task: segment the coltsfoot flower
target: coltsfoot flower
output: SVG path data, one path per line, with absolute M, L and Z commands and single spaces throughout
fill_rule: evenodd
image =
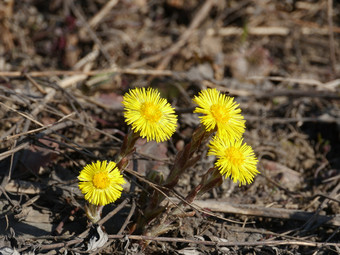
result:
M 251 146 L 250 146 L 245 143 L 243 143 L 243 139 L 235 140 L 224 139 L 218 136 L 214 136 L 209 145 L 210 149 L 209 150 L 208 155 L 214 155 L 218 158 L 214 166 L 219 169 L 221 175 L 225 175 L 226 179 L 230 175 L 234 183 L 235 182 L 239 181 L 239 185 L 250 184 L 255 176 L 259 173 L 256 166 L 258 161 Z
M 166 99 L 160 97 L 160 93 L 155 89 L 150 88 L 146 89 L 144 88 L 135 88 L 126 93 L 123 98 L 123 104 L 125 108 L 124 114 L 127 124 L 131 125 L 134 132 L 139 132 L 142 138 L 146 137 L 147 141 L 154 140 L 157 142 L 162 142 L 168 140 L 176 130 L 177 124 L 177 116 L 174 110 Z
M 203 116 L 200 116 L 201 122 L 205 127 L 207 131 L 211 131 L 217 127 L 217 135 L 232 140 L 241 138 L 241 137 L 245 130 L 245 121 L 241 114 L 241 109 L 237 107 L 240 105 L 234 102 L 234 98 L 221 93 L 216 89 L 207 89 L 200 92 L 193 100 L 198 105 L 194 112 L 203 114 Z
M 122 185 L 126 182 L 125 181 L 119 170 L 114 162 L 109 162 L 108 164 L 106 160 L 102 162 L 98 161 L 94 163 L 86 165 L 80 173 L 78 177 L 79 181 L 79 187 L 82 193 L 85 194 L 85 198 L 90 204 L 102 206 L 113 202 L 120 198 L 123 189 Z

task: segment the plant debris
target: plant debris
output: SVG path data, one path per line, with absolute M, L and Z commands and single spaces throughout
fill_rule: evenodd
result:
M 170 0 L 148 1 L 143 0 L 27 1 L 8 0 L 0 3 L 0 191 L 0 254 L 9 254 L 157 254 L 340 254 L 340 246 L 340 55 L 340 4 L 336 1 L 260 1 Z M 259 160 L 258 169 L 260 173 L 251 185 L 239 187 L 229 179 L 224 180 L 223 184 L 186 207 L 169 228 L 169 232 L 161 236 L 144 236 L 133 231 L 134 216 L 141 208 L 137 201 L 142 190 L 153 189 L 146 179 L 148 172 L 156 171 L 164 176 L 168 174 L 177 151 L 183 149 L 198 123 L 192 99 L 204 88 L 215 88 L 234 97 L 239 104 L 246 121 L 245 141 L 252 146 Z M 159 90 L 175 109 L 178 116 L 178 128 L 170 141 L 156 144 L 140 139 L 125 176 L 127 183 L 120 199 L 104 208 L 97 232 L 100 237 L 89 242 L 90 227 L 86 219 L 83 196 L 78 187 L 77 175 L 85 165 L 98 160 L 113 160 L 118 154 L 128 128 L 123 117 L 122 95 L 132 88 L 150 86 Z M 171 210 L 174 202 L 184 197 L 200 182 L 200 178 L 213 164 L 215 158 L 205 156 L 208 149 L 205 144 L 198 153 L 198 163 L 182 175 L 171 197 L 162 202 Z

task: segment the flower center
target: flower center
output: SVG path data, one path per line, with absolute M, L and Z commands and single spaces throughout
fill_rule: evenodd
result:
M 146 102 L 142 104 L 141 109 L 141 114 L 146 120 L 151 122 L 154 123 L 158 122 L 162 116 L 162 112 L 160 111 L 159 106 L 151 102 Z
M 92 181 L 94 186 L 98 189 L 103 189 L 107 188 L 110 184 L 110 180 L 108 174 L 105 172 L 100 172 L 95 174 Z
M 216 121 L 217 122 L 221 123 L 225 123 L 229 121 L 230 117 L 228 111 L 226 111 L 225 107 L 222 106 L 218 104 L 214 104 L 216 105 L 212 105 L 210 109 L 212 115 Z
M 241 165 L 244 163 L 245 158 L 242 152 L 238 149 L 234 147 L 232 147 L 225 150 L 225 155 L 229 162 L 230 162 L 234 165 L 240 166 Z

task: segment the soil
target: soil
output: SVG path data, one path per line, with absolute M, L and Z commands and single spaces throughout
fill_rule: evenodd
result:
M 43 1 L 37 0 L 21 1 L 7 0 L 0 3 L 0 254 L 163 254 L 340 254 L 340 2 L 330 0 L 282 1 L 268 0 L 255 1 L 175 0 L 125 0 Z M 260 173 L 251 185 L 239 186 L 226 178 L 222 184 L 182 209 L 182 214 L 170 215 L 175 204 L 199 184 L 202 176 L 214 163 L 215 158 L 207 155 L 207 143 L 202 144 L 197 154 L 199 161 L 183 174 L 175 188 L 168 193 L 173 204 L 167 198 L 163 204 L 167 210 L 162 216 L 171 219 L 169 230 L 157 236 L 146 236 L 148 227 L 162 221 L 160 217 L 145 227 L 144 232 L 132 231 L 137 215 L 143 214 L 139 198 L 143 191 L 157 192 L 145 178 L 151 170 L 167 176 L 177 153 L 188 143 L 199 121 L 192 98 L 205 88 L 215 88 L 234 97 L 239 104 L 246 121 L 244 139 L 254 150 L 259 160 L 258 169 Z M 127 184 L 120 199 L 104 208 L 100 227 L 89 225 L 84 209 L 84 199 L 78 188 L 77 175 L 85 165 L 97 160 L 114 160 L 129 129 L 123 117 L 122 96 L 133 87 L 156 87 L 176 110 L 178 117 L 178 129 L 169 141 L 161 143 L 138 141 L 127 170 L 124 174 Z

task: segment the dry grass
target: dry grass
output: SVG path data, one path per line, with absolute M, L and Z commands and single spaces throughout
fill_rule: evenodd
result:
M 131 183 L 118 203 L 106 207 L 102 223 L 110 237 L 106 245 L 91 254 L 136 254 L 140 252 L 148 254 L 186 254 L 190 252 L 214 254 L 340 254 L 339 240 L 340 236 L 340 170 L 340 68 L 339 61 L 340 5 L 335 1 L 255 1 L 173 0 L 151 1 L 140 0 L 48 1 L 9 1 L 0 2 L 0 213 L 0 247 L 11 247 L 23 252 L 49 253 L 84 252 L 84 242 L 89 231 L 83 209 L 83 199 L 77 187 L 76 177 L 85 164 L 97 159 L 113 159 L 117 153 L 127 129 L 122 116 L 121 96 L 130 88 L 138 86 L 152 86 L 158 88 L 176 109 L 179 115 L 179 128 L 169 143 L 145 145 L 142 140 L 134 156 L 137 164 L 138 179 L 127 172 L 126 177 Z M 193 105 L 190 99 L 205 87 L 212 87 L 231 94 L 239 102 L 247 121 L 246 141 L 253 146 L 260 161 L 259 168 L 261 172 L 252 185 L 241 188 L 226 180 L 223 184 L 187 210 L 197 212 L 194 217 L 179 219 L 177 229 L 162 237 L 146 237 L 136 234 L 130 235 L 128 222 L 140 206 L 136 202 L 145 174 L 150 168 L 167 174 L 176 152 L 188 141 L 199 120 L 192 113 Z M 206 149 L 202 148 L 202 157 L 197 166 L 184 175 L 175 192 L 184 195 L 199 182 L 199 176 L 212 165 L 212 158 L 203 156 Z M 139 243 L 147 239 L 152 241 L 145 251 L 140 251 Z

